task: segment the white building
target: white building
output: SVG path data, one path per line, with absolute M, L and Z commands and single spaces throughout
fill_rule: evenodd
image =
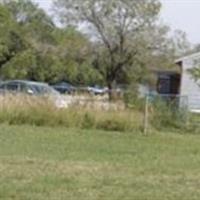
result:
M 188 56 L 183 57 L 177 60 L 176 62 L 180 67 L 180 84 L 179 95 L 182 96 L 186 96 L 188 100 L 188 104 L 189 110 L 193 111 L 194 112 L 200 112 L 200 82 L 195 80 L 191 73 L 191 70 L 199 66 L 200 68 L 200 52 L 198 53 L 192 54 Z
M 200 52 L 198 53 L 192 54 L 181 58 L 177 60 L 176 61 L 177 66 L 178 64 L 179 70 L 175 71 L 158 71 L 156 72 L 158 77 L 157 88 L 158 93 L 162 95 L 169 95 L 180 96 L 180 104 L 187 104 L 188 107 L 190 111 L 195 112 L 200 112 L 200 82 L 197 82 L 192 75 L 190 70 L 194 68 L 199 66 L 200 68 Z

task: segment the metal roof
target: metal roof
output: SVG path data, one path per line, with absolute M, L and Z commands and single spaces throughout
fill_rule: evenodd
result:
M 175 63 L 181 62 L 182 61 L 186 59 L 192 59 L 198 57 L 200 57 L 200 52 L 196 52 L 198 53 L 194 53 L 186 56 L 181 57 L 176 60 L 175 59 Z

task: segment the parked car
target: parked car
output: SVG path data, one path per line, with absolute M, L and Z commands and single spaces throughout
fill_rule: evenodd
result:
M 65 82 L 60 82 L 62 83 L 58 83 L 54 85 L 51 86 L 60 93 L 63 94 L 71 94 L 75 92 L 76 88 L 69 83 Z
M 107 93 L 108 92 L 108 88 L 105 87 L 103 88 L 99 86 L 96 86 L 92 87 L 87 87 L 87 91 L 91 94 L 98 95 L 103 95 Z
M 67 106 L 66 102 L 56 90 L 45 83 L 29 81 L 21 80 L 12 80 L 10 81 L 6 81 L 0 84 L 0 93 L 3 94 L 9 93 L 10 94 L 23 94 L 39 96 L 43 96 L 49 98 L 51 101 L 52 99 L 54 104 L 55 102 L 56 107 L 67 107 Z

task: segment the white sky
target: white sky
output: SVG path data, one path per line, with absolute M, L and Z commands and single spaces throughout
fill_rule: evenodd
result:
M 179 29 L 187 33 L 188 39 L 193 43 L 200 43 L 200 0 L 161 0 L 161 1 L 163 5 L 161 13 L 161 16 L 164 22 L 168 24 L 172 29 Z M 33 0 L 41 4 L 39 5 L 47 10 L 49 10 L 50 9 L 52 0 Z

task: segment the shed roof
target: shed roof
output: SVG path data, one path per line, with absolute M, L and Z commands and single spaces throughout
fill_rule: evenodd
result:
M 199 57 L 200 57 L 200 52 L 198 52 L 196 53 L 191 54 L 178 58 L 179 59 L 175 60 L 175 64 L 176 63 L 180 62 L 186 59 L 193 59 Z

